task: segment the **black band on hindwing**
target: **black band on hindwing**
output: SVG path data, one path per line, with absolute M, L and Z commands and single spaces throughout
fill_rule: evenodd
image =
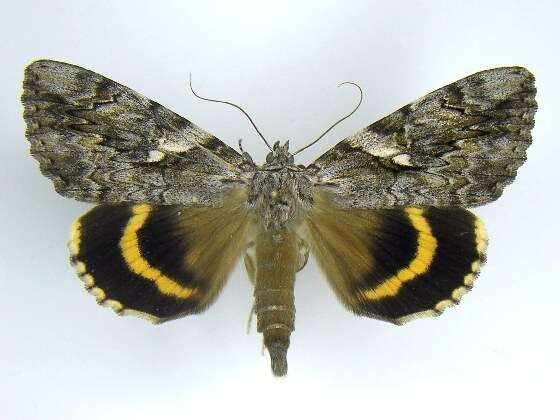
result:
M 363 277 L 364 287 L 375 287 L 385 279 L 391 277 L 395 272 L 395 267 L 405 267 L 414 258 L 416 251 L 416 245 L 418 233 L 413 227 L 409 219 L 403 211 L 395 210 L 380 210 L 379 217 L 382 222 L 378 228 L 370 233 L 370 251 L 375 259 L 375 269 Z
M 392 238 L 387 234 L 374 234 L 373 249 L 376 264 L 374 270 L 365 277 L 370 291 L 387 279 L 396 279 L 391 282 L 399 291 L 392 295 L 375 298 L 370 294 L 369 298 L 363 300 L 365 314 L 389 320 L 396 323 L 402 323 L 411 318 L 427 315 L 430 310 L 435 316 L 448 306 L 458 301 L 464 292 L 471 288 L 473 276 L 477 275 L 480 265 L 484 260 L 484 255 L 476 248 L 485 248 L 486 237 L 481 224 L 475 216 L 466 210 L 458 208 L 448 208 L 444 209 L 430 207 L 421 209 L 419 220 L 427 225 L 437 245 L 429 260 L 424 272 L 416 274 L 410 279 L 399 281 L 395 277 L 399 270 L 408 268 L 417 253 L 419 231 L 410 224 L 400 223 L 395 225 L 392 220 L 401 220 L 405 210 L 389 210 L 382 212 L 382 232 L 395 230 Z M 398 249 L 393 259 L 389 258 L 390 253 L 381 251 Z M 384 243 L 377 243 L 380 239 Z
M 182 297 L 162 292 L 154 280 L 136 272 L 124 256 L 121 241 L 134 215 L 135 204 L 98 205 L 80 218 L 75 226 L 71 243 L 75 240 L 75 236 L 79 234 L 79 247 L 71 257 L 78 269 L 80 262 L 84 267 L 80 269 L 82 277 L 90 276 L 86 286 L 91 289 L 102 289 L 96 295 L 100 301 L 108 300 L 119 302 L 118 311 L 129 310 L 140 312 L 156 318 L 161 321 L 196 311 L 197 303 L 197 292 Z M 177 221 L 172 215 L 178 211 L 176 205 L 167 207 L 151 207 L 147 218 L 136 232 L 140 255 L 149 265 L 185 288 L 197 289 L 192 274 L 185 269 L 184 263 L 187 252 L 186 241 L 179 237 L 180 233 Z

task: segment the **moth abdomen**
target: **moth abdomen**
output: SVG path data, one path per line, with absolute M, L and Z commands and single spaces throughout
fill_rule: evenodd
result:
M 293 288 L 292 290 L 282 289 L 284 290 L 276 289 L 263 290 L 257 295 L 255 295 L 255 313 L 257 317 L 257 331 L 263 333 L 263 341 L 269 352 L 271 360 L 271 367 L 275 376 L 284 376 L 287 372 L 287 352 L 290 341 L 290 334 L 294 330 L 295 312 Z M 284 302 L 284 304 L 276 304 L 279 302 Z
M 295 273 L 298 267 L 298 254 L 297 241 L 294 233 L 285 229 L 278 231 L 263 231 L 257 237 L 255 255 L 256 259 L 255 304 L 255 313 L 257 317 L 257 330 L 263 334 L 263 342 L 270 354 L 272 371 L 275 376 L 284 376 L 287 372 L 287 352 L 290 341 L 290 335 L 294 328 L 295 315 L 294 292 Z
M 272 330 L 286 330 L 288 339 L 290 333 L 294 330 L 295 312 L 294 297 L 293 288 L 287 289 L 273 289 L 255 290 L 255 313 L 257 317 L 257 330 L 265 335 L 265 341 L 276 341 L 274 337 L 279 337 L 284 334 L 279 331 L 272 333 L 266 332 Z

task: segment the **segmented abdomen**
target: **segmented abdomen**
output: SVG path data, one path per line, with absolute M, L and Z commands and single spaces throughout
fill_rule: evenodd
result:
M 265 231 L 258 234 L 256 242 L 256 278 L 254 295 L 255 299 L 255 311 L 257 318 L 257 330 L 263 333 L 264 344 L 268 349 L 271 359 L 271 367 L 275 376 L 284 376 L 287 372 L 287 361 L 286 357 L 291 333 L 294 329 L 295 312 L 294 299 L 294 285 L 298 259 L 296 235 L 287 229 L 277 231 Z

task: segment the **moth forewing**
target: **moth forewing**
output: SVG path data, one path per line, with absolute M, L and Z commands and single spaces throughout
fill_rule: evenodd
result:
M 473 207 L 498 199 L 506 185 L 512 182 L 526 157 L 526 151 L 532 140 L 531 135 L 536 109 L 534 77 L 528 70 L 521 67 L 504 67 L 479 72 L 430 93 L 346 138 L 330 149 L 309 166 L 310 173 L 320 181 L 319 186 L 331 192 L 333 201 L 341 208 L 385 208 L 411 206 L 450 206 Z
M 42 173 L 53 181 L 56 191 L 64 196 L 84 201 L 100 203 L 117 202 L 145 202 L 153 204 L 182 205 L 196 202 L 202 205 L 216 206 L 225 191 L 244 184 L 240 177 L 240 166 L 244 161 L 241 155 L 211 134 L 170 110 L 127 87 L 94 72 L 71 64 L 48 60 L 38 60 L 27 66 L 23 83 L 22 102 L 31 154 L 38 160 Z

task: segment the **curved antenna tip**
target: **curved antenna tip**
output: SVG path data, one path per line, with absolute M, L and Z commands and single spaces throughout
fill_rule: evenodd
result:
M 310 147 L 316 143 L 329 132 L 337 125 L 343 121 L 348 118 L 354 113 L 355 113 L 362 103 L 363 99 L 363 91 L 361 87 L 357 83 L 349 81 L 344 81 L 337 86 L 340 87 L 347 84 L 356 86 L 359 90 L 360 98 L 358 103 L 351 112 L 344 116 L 339 119 L 328 128 L 317 138 L 313 141 L 307 145 L 299 149 L 293 153 L 294 156 L 306 149 Z
M 220 103 L 229 105 L 234 107 L 240 110 L 248 119 L 258 134 L 264 142 L 268 148 L 272 151 L 271 146 L 262 134 L 252 119 L 245 110 L 238 105 L 228 101 L 212 99 L 200 96 L 194 90 L 192 86 L 192 79 L 191 72 L 189 72 L 189 85 L 190 89 L 194 96 L 202 100 L 212 102 Z

